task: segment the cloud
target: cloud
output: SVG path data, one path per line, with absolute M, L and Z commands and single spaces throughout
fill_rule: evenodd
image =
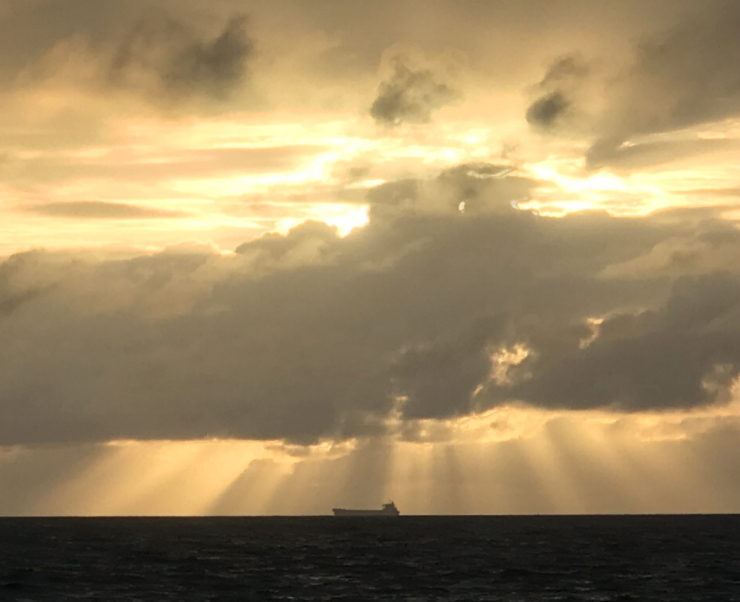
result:
M 2 281 L 0 288 L 0 316 L 7 316 L 17 309 L 37 296 L 41 294 L 42 290 L 36 289 L 26 290 L 17 292 L 9 290 L 6 282 Z
M 370 190 L 367 197 L 373 216 L 380 220 L 383 216 L 394 218 L 403 213 L 452 214 L 465 213 L 469 215 L 501 212 L 512 213 L 512 203 L 528 200 L 534 194 L 539 183 L 532 179 L 521 176 L 510 166 L 481 162 L 461 164 L 444 170 L 435 178 L 429 180 L 405 179 L 387 183 Z
M 178 3 L 149 0 L 131 0 L 125 8 L 110 0 L 40 0 L 39 2 L 15 3 L 4 17 L 4 26 L 11 33 L 0 45 L 5 52 L 0 62 L 0 81 L 10 100 L 37 92 L 63 98 L 84 106 L 95 118 L 96 102 L 111 98 L 112 92 L 126 92 L 170 108 L 184 103 L 229 101 L 247 84 L 255 51 L 255 45 L 244 14 L 212 7 L 204 10 L 187 1 Z M 80 106 L 66 107 L 65 115 L 79 112 Z M 81 89 L 89 98 L 81 99 L 72 92 Z M 80 123 L 85 123 L 85 116 L 79 116 Z M 36 107 L 35 115 L 44 112 Z
M 408 56 L 396 56 L 391 61 L 392 75 L 380 84 L 377 96 L 370 108 L 370 114 L 377 123 L 387 126 L 395 126 L 405 123 L 427 123 L 431 121 L 432 113 L 460 97 L 459 92 L 447 81 L 448 77 L 438 69 L 418 65 Z
M 513 203 L 528 200 L 535 191 L 539 182 L 516 174 L 516 170 L 508 166 L 480 162 L 463 164 L 446 169 L 440 174 L 435 183 L 439 195 L 446 203 L 465 213 L 473 213 L 510 212 Z M 426 190 L 426 196 L 433 197 L 431 191 Z
M 16 79 L 19 73 L 38 63 L 54 48 L 65 41 L 76 39 L 84 40 L 99 52 L 122 34 L 121 28 L 130 27 L 134 15 L 139 15 L 153 6 L 149 0 L 131 0 L 124 6 L 114 0 L 40 0 L 32 2 L 3 2 L 0 6 L 6 34 L 0 42 L 0 79 L 6 85 Z
M 561 91 L 555 91 L 544 96 L 535 101 L 528 109 L 526 114 L 526 118 L 529 123 L 535 126 L 546 128 L 552 127 L 566 111 L 570 108 L 571 104 L 565 97 Z
M 689 195 L 690 194 L 705 196 L 734 197 L 740 197 L 740 187 L 734 187 L 732 188 L 711 188 L 697 189 L 689 191 Z
M 247 74 L 248 63 L 254 52 L 254 44 L 247 33 L 247 18 L 238 14 L 229 18 L 222 31 L 212 38 L 204 37 L 191 27 L 167 15 L 152 13 L 137 24 L 117 47 L 107 68 L 106 78 L 113 86 L 138 87 L 164 94 L 170 99 L 179 99 L 202 96 L 219 100 L 224 100 L 243 83 Z
M 342 239 L 326 224 L 308 223 L 283 236 L 273 234 L 242 245 L 233 256 L 221 256 L 203 247 L 105 261 L 85 254 L 21 253 L 2 262 L 4 311 L 0 321 L 0 445 L 139 439 L 256 438 L 303 443 L 384 433 L 387 420 L 400 412 L 402 422 L 465 415 L 514 400 L 550 408 L 612 407 L 627 411 L 694 406 L 721 400 L 740 363 L 739 274 L 721 271 L 719 258 L 738 252 L 740 234 L 728 224 L 707 217 L 700 228 L 662 215 L 635 220 L 590 213 L 558 219 L 538 217 L 510 207 L 510 193 L 534 185 L 494 165 L 465 164 L 427 180 L 389 184 L 369 192 L 372 207 L 394 206 L 412 193 L 413 209 L 373 214 L 370 224 Z M 700 257 L 690 264 L 689 278 L 677 263 L 669 269 L 651 256 L 660 245 L 683 240 Z M 470 213 L 458 211 L 454 195 L 480 208 Z M 531 353 L 515 361 L 517 345 Z
M 693 15 L 676 27 L 647 39 L 638 46 L 635 61 L 627 77 L 627 98 L 622 99 L 614 127 L 630 134 L 671 130 L 735 115 L 740 111 L 740 78 L 737 73 L 740 68 L 740 48 L 738 20 L 740 9 L 734 2 L 722 2 L 717 8 Z M 628 114 L 631 109 L 637 113 Z
M 183 217 L 185 214 L 181 212 L 161 210 L 133 205 L 98 201 L 80 201 L 74 202 L 39 203 L 23 207 L 23 209 L 30 212 L 53 217 L 101 219 L 150 219 Z
M 390 376 L 394 389 L 394 394 L 403 400 L 403 415 L 407 418 L 447 418 L 451 416 L 471 413 L 473 409 L 473 395 L 480 383 L 485 381 L 490 371 L 490 359 L 486 351 L 486 342 L 500 337 L 505 324 L 499 315 L 482 319 L 473 321 L 451 337 L 419 345 L 402 350 L 391 365 Z
M 573 120 L 578 116 L 577 103 L 576 99 L 584 81 L 589 74 L 589 68 L 580 56 L 571 55 L 558 58 L 551 64 L 542 80 L 532 88 L 538 97 L 528 108 L 526 114 L 526 119 L 533 127 L 544 130 L 553 130 L 562 125 L 564 121 Z
M 711 2 L 681 17 L 677 23 L 664 19 L 670 24 L 643 36 L 633 45 L 630 57 L 623 66 L 610 57 L 599 62 L 586 63 L 575 55 L 558 59 L 551 64 L 542 80 L 531 89 L 538 94 L 526 112 L 526 118 L 533 127 L 542 131 L 586 135 L 592 138 L 592 144 L 586 155 L 589 166 L 615 165 L 630 168 L 648 165 L 702 152 L 705 145 L 723 141 L 698 140 L 687 131 L 681 140 L 650 140 L 645 137 L 682 131 L 740 115 L 740 28 L 740 8 L 733 2 Z
M 622 312 L 606 319 L 599 325 L 597 337 L 588 344 L 573 336 L 566 345 L 562 337 L 557 337 L 557 346 L 546 340 L 540 340 L 537 333 L 523 339 L 531 349 L 531 359 L 517 367 L 522 379 L 512 383 L 492 383 L 482 395 L 503 401 L 515 398 L 540 407 L 577 409 L 610 408 L 621 411 L 636 411 L 648 409 L 689 408 L 728 401 L 728 389 L 740 372 L 740 295 L 740 280 L 735 276 L 716 274 L 710 276 L 680 280 L 674 286 L 667 303 L 658 309 L 636 314 Z
M 622 144 L 615 148 L 612 140 L 594 143 L 587 152 L 587 159 L 591 167 L 597 167 L 606 164 L 616 169 L 631 170 L 644 168 L 671 162 L 690 156 L 701 155 L 705 156 L 715 153 L 737 149 L 740 145 L 735 139 L 684 139 Z
M 53 280 L 37 273 L 39 258 L 39 253 L 29 252 L 24 254 L 11 257 L 0 263 L 0 319 L 8 316 L 22 307 L 53 288 L 54 284 Z

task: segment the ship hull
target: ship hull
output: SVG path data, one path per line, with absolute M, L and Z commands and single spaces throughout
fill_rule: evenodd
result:
M 398 516 L 398 512 L 391 512 L 384 510 L 364 510 L 342 509 L 336 508 L 332 510 L 335 517 L 393 517 Z

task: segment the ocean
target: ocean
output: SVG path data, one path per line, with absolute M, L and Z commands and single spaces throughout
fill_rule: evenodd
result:
M 15 601 L 260 601 L 264 600 L 349 601 L 377 600 L 410 601 L 740 601 L 740 515 L 710 515 L 706 516 L 545 516 L 350 518 L 316 517 L 158 518 L 0 518 L 0 600 Z

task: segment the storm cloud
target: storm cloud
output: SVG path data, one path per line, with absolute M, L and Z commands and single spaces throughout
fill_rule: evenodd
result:
M 492 383 L 485 394 L 502 401 L 513 397 L 534 405 L 554 408 L 583 409 L 605 407 L 620 411 L 638 411 L 646 409 L 688 408 L 729 401 L 729 387 L 740 372 L 740 282 L 736 276 L 715 274 L 707 277 L 681 279 L 677 281 L 665 306 L 642 313 L 617 314 L 606 319 L 600 324 L 593 342 L 589 342 L 585 331 L 580 340 L 573 336 L 567 345 L 560 337 L 556 346 L 534 334 L 531 340 L 533 355 L 530 361 L 525 360 L 515 371 L 521 376 L 510 384 Z
M 462 416 L 514 400 L 541 407 L 645 409 L 684 408 L 722 401 L 740 366 L 740 332 L 736 314 L 740 277 L 735 273 L 719 273 L 710 257 L 740 248 L 740 234 L 727 224 L 708 218 L 701 227 L 661 215 L 641 220 L 618 219 L 595 213 L 558 219 L 538 217 L 508 206 L 507 177 L 494 167 L 466 166 L 414 184 L 417 207 L 436 204 L 435 191 L 452 177 L 504 185 L 476 191 L 476 200 L 500 209 L 468 216 L 456 210 L 387 213 L 343 239 L 325 224 L 307 223 L 284 236 L 270 235 L 242 245 L 234 256 L 222 256 L 194 246 L 126 259 L 102 261 L 75 254 L 38 253 L 13 255 L 2 266 L 12 277 L 5 286 L 0 348 L 0 442 L 5 445 L 119 439 L 191 439 L 211 436 L 285 440 L 301 443 L 383 433 L 388 416 L 397 411 L 403 420 Z M 684 279 L 654 257 L 656 250 L 670 243 L 696 247 L 695 279 Z M 496 369 L 502 351 L 520 345 L 530 351 L 525 360 Z M 395 191 L 388 185 L 371 192 L 371 203 L 380 204 Z M 595 334 L 589 319 L 603 319 Z

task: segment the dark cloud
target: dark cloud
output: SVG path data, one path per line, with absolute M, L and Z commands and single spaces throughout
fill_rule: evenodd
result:
M 429 68 L 419 67 L 413 64 L 408 58 L 396 57 L 392 62 L 393 72 L 390 78 L 380 84 L 377 97 L 370 107 L 370 114 L 380 125 L 395 126 L 404 123 L 426 123 L 431 121 L 432 113 L 458 98 L 459 94 L 449 82 L 444 81 L 444 76 Z
M 695 14 L 673 29 L 645 40 L 638 46 L 635 62 L 627 78 L 628 98 L 620 99 L 624 103 L 614 125 L 627 129 L 617 134 L 631 134 L 672 130 L 736 115 L 740 110 L 740 9 L 735 2 L 724 2 L 714 6 L 709 5 L 709 10 Z
M 526 113 L 526 119 L 532 125 L 544 128 L 549 128 L 555 125 L 559 118 L 567 111 L 571 104 L 565 97 L 561 91 L 555 91 L 536 100 L 528 109 Z
M 695 139 L 688 135 L 676 140 L 649 140 L 648 136 L 676 132 L 740 115 L 740 8 L 736 2 L 706 2 L 675 23 L 671 20 L 657 20 L 666 25 L 656 27 L 654 33 L 640 36 L 625 64 L 621 66 L 613 56 L 605 56 L 601 61 L 587 64 L 576 56 L 561 57 L 550 66 L 542 80 L 530 89 L 537 95 L 526 113 L 526 118 L 533 127 L 544 131 L 591 136 L 593 142 L 586 155 L 589 166 L 599 167 L 607 164 L 629 169 L 673 160 L 732 143 L 727 141 Z
M 677 281 L 666 304 L 658 309 L 638 314 L 617 314 L 605 320 L 598 328 L 598 336 L 586 346 L 581 339 L 574 337 L 565 345 L 562 337 L 556 337 L 557 345 L 534 334 L 523 338 L 532 348 L 532 358 L 517 368 L 522 380 L 508 384 L 492 383 L 484 395 L 502 401 L 514 398 L 539 406 L 555 408 L 609 408 L 625 411 L 635 411 L 647 409 L 688 408 L 726 401 L 729 386 L 740 371 L 740 281 L 736 276 L 718 275 Z
M 626 0 L 617 4 L 603 0 L 549 0 L 506 1 L 488 4 L 475 0 L 379 0 L 371 13 L 360 0 L 346 0 L 341 3 L 323 1 L 277 0 L 267 3 L 257 0 L 216 0 L 205 5 L 197 0 L 128 0 L 125 5 L 115 0 L 36 0 L 25 2 L 6 0 L 0 4 L 4 27 L 0 47 L 0 82 L 12 79 L 19 71 L 36 63 L 60 42 L 71 41 L 89 44 L 94 56 L 108 58 L 111 50 L 142 16 L 165 10 L 172 21 L 207 27 L 226 18 L 236 10 L 249 14 L 265 54 L 281 51 L 291 63 L 297 60 L 319 77 L 345 81 L 374 72 L 379 55 L 392 45 L 402 44 L 432 51 L 454 47 L 465 54 L 482 77 L 507 90 L 521 86 L 521 74 L 530 73 L 554 48 L 577 47 L 582 42 L 590 48 L 600 42 L 611 48 L 645 31 L 649 24 L 669 22 L 696 4 L 690 0 L 655 0 L 650 3 Z M 314 65 L 315 52 L 312 46 L 318 32 L 332 43 Z M 204 44 L 212 43 L 214 33 L 195 36 Z M 265 68 L 275 74 L 273 61 Z
M 6 84 L 15 79 L 20 72 L 37 64 L 54 48 L 65 41 L 81 39 L 88 43 L 99 53 L 122 34 L 122 28 L 131 26 L 132 15 L 138 15 L 151 8 L 151 0 L 130 0 L 124 5 L 114 0 L 40 0 L 32 2 L 4 2 L 0 6 L 3 10 L 2 21 L 4 35 L 0 41 L 0 79 Z
M 212 38 L 205 37 L 190 26 L 167 15 L 152 13 L 136 25 L 115 51 L 107 73 L 107 80 L 117 86 L 152 86 L 152 92 L 158 92 L 175 99 L 202 96 L 222 100 L 243 83 L 247 74 L 248 63 L 254 51 L 254 44 L 247 32 L 247 18 L 243 15 L 235 15 L 228 20 L 222 31 Z
M 40 203 L 22 207 L 23 209 L 30 212 L 53 217 L 103 219 L 151 219 L 184 217 L 185 213 L 174 211 L 159 210 L 151 208 L 121 203 L 116 203 L 97 201 L 80 201 L 74 202 Z
M 192 99 L 225 100 L 246 82 L 255 44 L 247 30 L 247 18 L 242 14 L 214 6 L 205 11 L 191 2 L 173 2 L 169 0 L 132 0 L 124 6 L 112 0 L 39 0 L 38 2 L 14 3 L 7 7 L 3 23 L 6 34 L 0 48 L 4 51 L 0 66 L 0 78 L 11 84 L 29 85 L 48 78 L 72 77 L 75 85 L 105 86 L 124 89 L 146 95 L 159 102 L 170 103 Z M 76 73 L 69 72 L 71 63 L 82 66 Z
M 13 274 L 3 293 L 8 310 L 0 324 L 0 444 L 115 439 L 183 439 L 216 436 L 307 441 L 383 433 L 385 419 L 398 409 L 404 421 L 462 415 L 514 399 L 545 407 L 616 407 L 630 411 L 671 407 L 691 407 L 723 399 L 725 387 L 740 365 L 740 325 L 735 304 L 740 295 L 740 277 L 735 273 L 718 274 L 716 266 L 739 248 L 740 234 L 728 224 L 707 218 L 702 226 L 668 218 L 620 219 L 594 213 L 552 220 L 513 210 L 496 197 L 507 177 L 498 166 L 468 165 L 446 171 L 434 180 L 385 186 L 370 192 L 376 205 L 414 193 L 419 210 L 386 214 L 342 240 L 325 224 L 307 223 L 285 236 L 271 235 L 243 245 L 232 258 L 193 248 L 122 260 L 59 260 L 54 253 L 16 255 L 1 265 Z M 482 205 L 508 208 L 469 216 L 456 210 L 432 211 L 445 185 L 463 194 L 470 181 L 484 183 L 474 198 Z M 696 279 L 680 280 L 681 270 L 653 262 L 653 256 L 665 245 L 692 247 L 698 257 L 690 264 Z M 495 380 L 497 352 L 520 343 L 533 351 L 528 359 L 504 370 L 506 378 Z M 596 338 L 586 319 L 604 317 Z
M 552 130 L 563 124 L 565 120 L 577 117 L 576 98 L 583 82 L 589 74 L 589 68 L 581 58 L 573 55 L 561 57 L 551 64 L 542 80 L 534 86 L 533 90 L 538 97 L 528 108 L 526 114 L 526 119 L 533 127 L 545 130 Z
M 473 395 L 477 387 L 486 380 L 491 368 L 487 342 L 501 338 L 505 323 L 502 317 L 491 317 L 472 321 L 451 338 L 420 345 L 403 350 L 391 364 L 390 377 L 394 387 L 394 394 L 403 399 L 403 415 L 408 418 L 445 418 L 456 415 L 464 415 L 474 411 Z
M 661 161 L 701 152 L 704 140 L 676 142 L 658 141 L 659 149 L 650 142 L 643 150 L 641 137 L 678 131 L 740 115 L 740 7 L 734 2 L 707 2 L 675 25 L 670 25 L 642 38 L 636 45 L 629 65 L 623 68 L 602 69 L 598 71 L 578 69 L 571 63 L 557 60 L 537 87 L 544 92 L 528 109 L 527 118 L 532 125 L 545 130 L 564 123 L 571 130 L 590 131 L 595 139 L 587 154 L 588 164 L 593 167 L 639 161 L 638 152 L 649 162 L 658 154 Z M 579 105 L 577 82 L 601 86 L 601 99 L 590 102 L 593 115 L 580 115 L 573 108 Z M 612 59 L 604 63 L 614 67 Z

